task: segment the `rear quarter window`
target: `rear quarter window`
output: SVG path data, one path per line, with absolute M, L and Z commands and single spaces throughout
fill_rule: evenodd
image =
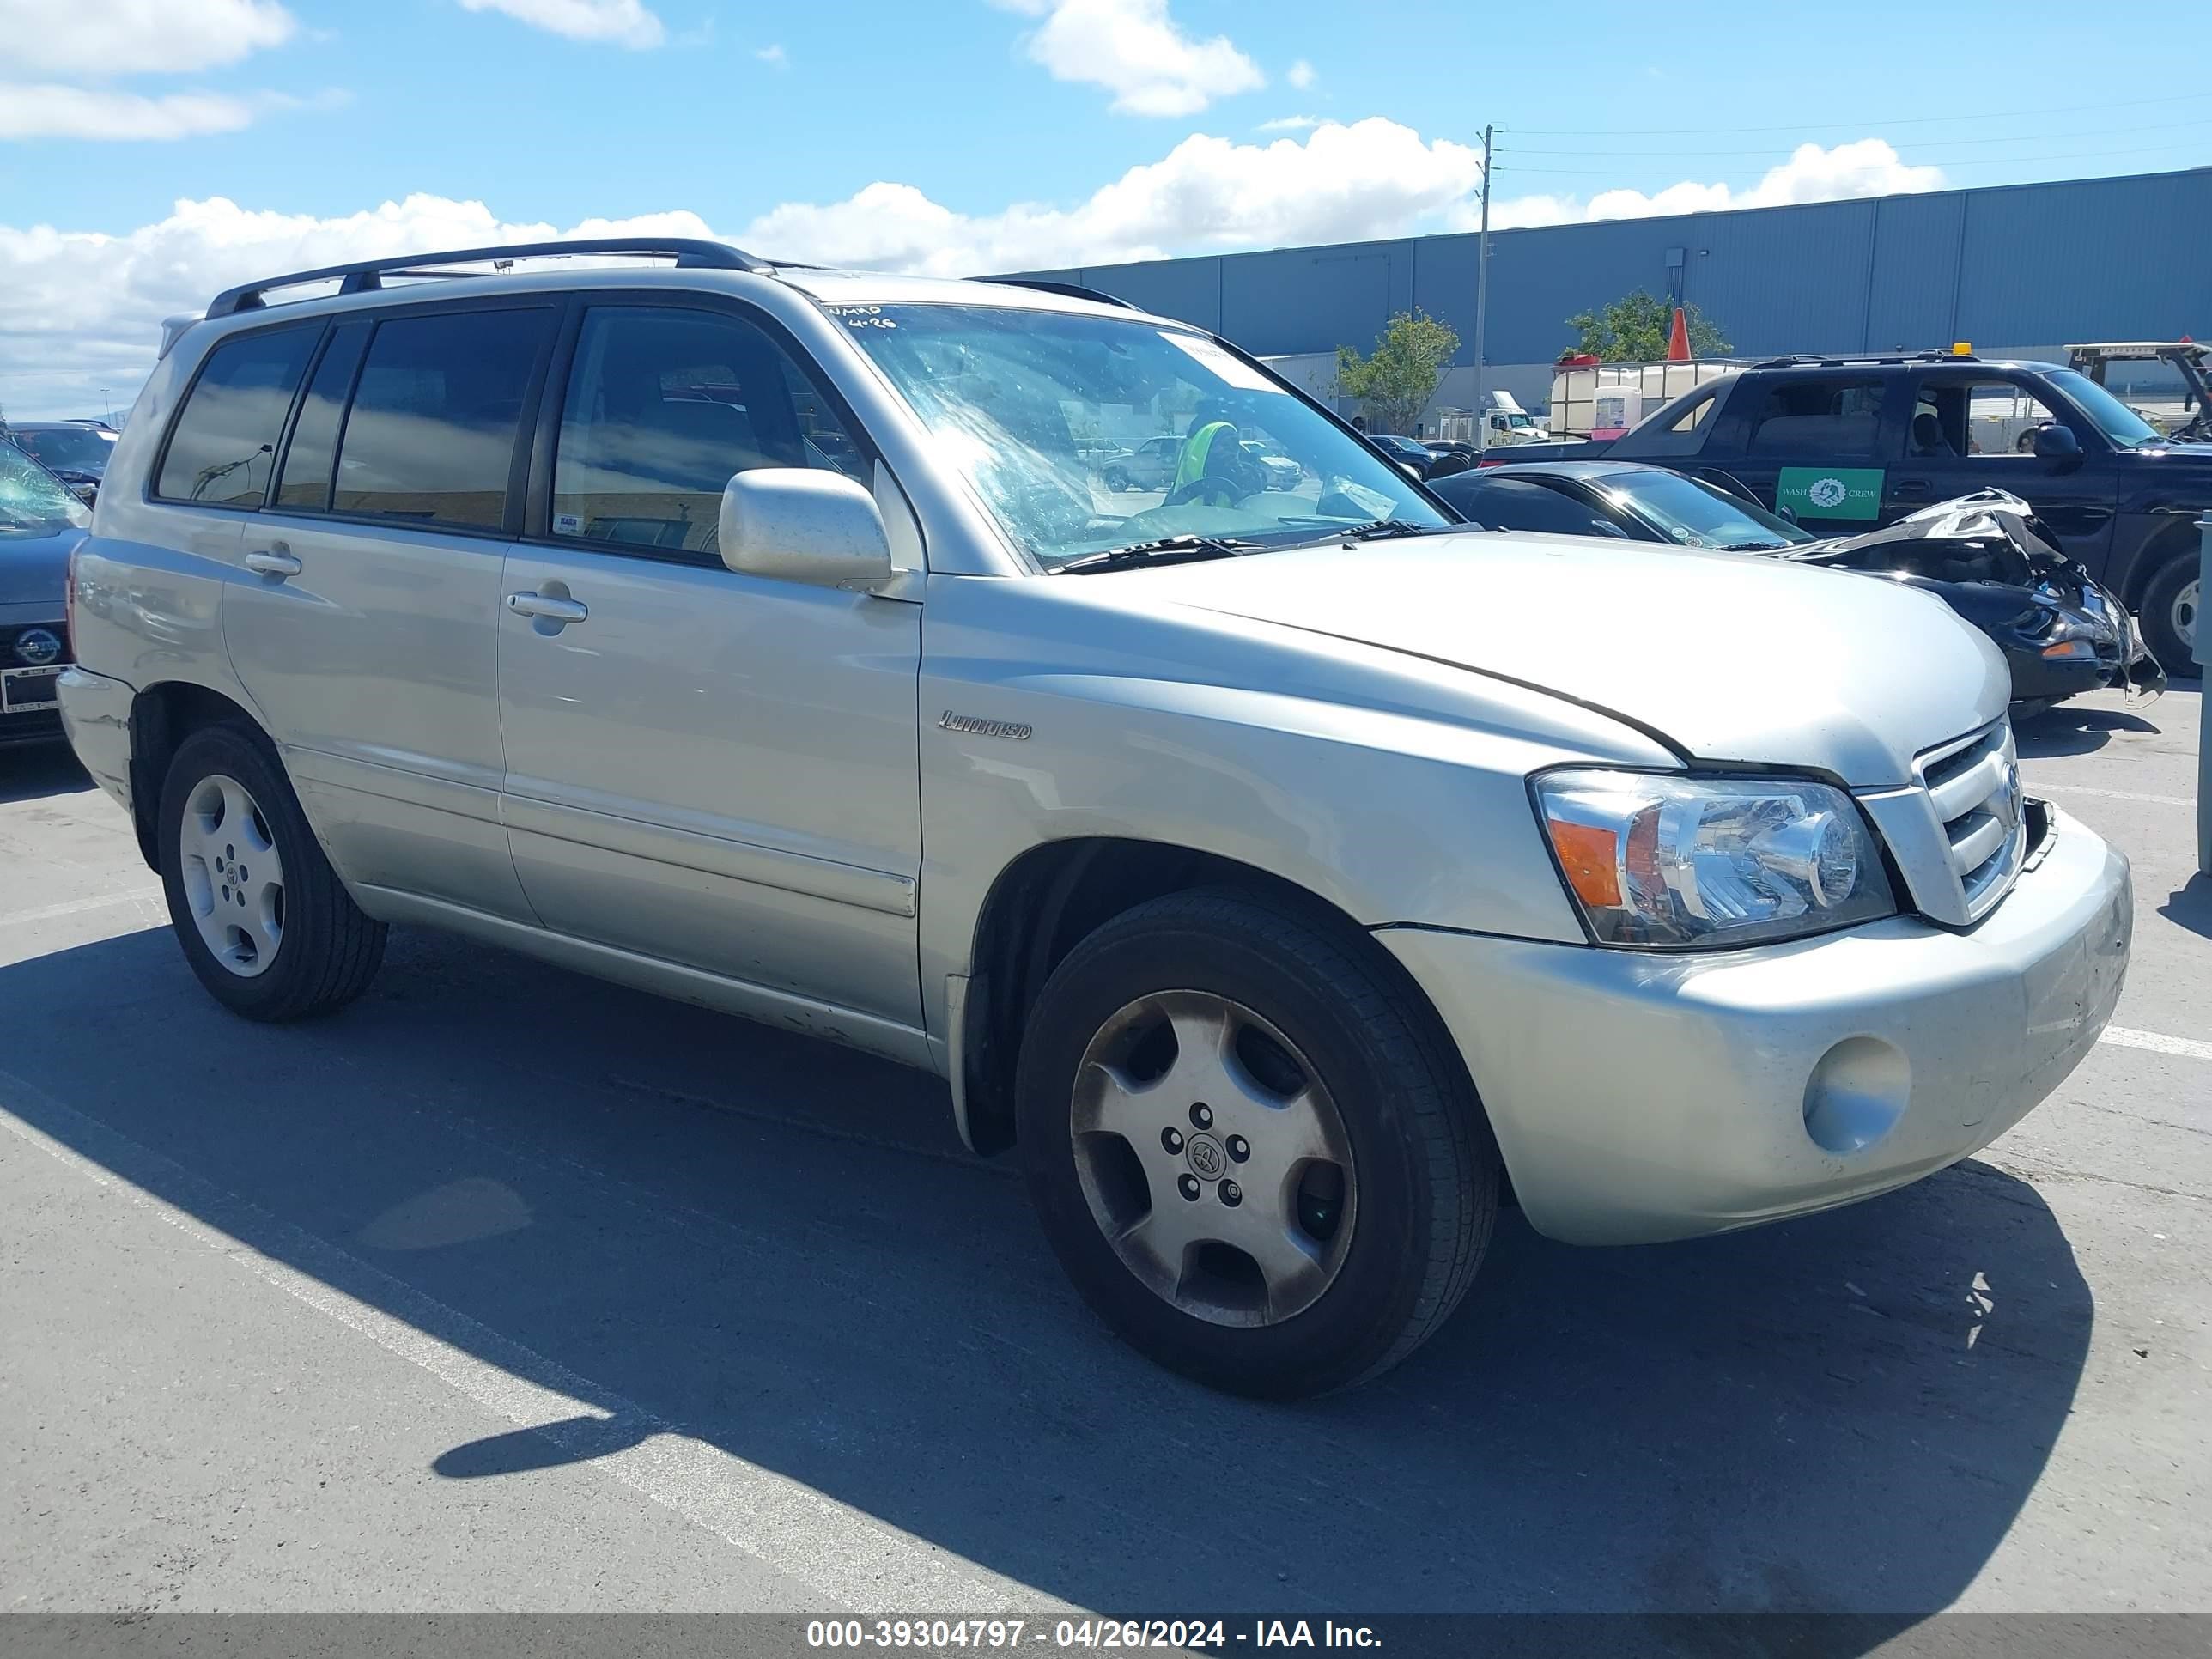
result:
M 306 364 L 322 331 L 319 322 L 250 334 L 225 342 L 210 353 L 176 418 L 157 477 L 155 495 L 167 500 L 234 507 L 259 507 L 267 490 L 277 443 Z

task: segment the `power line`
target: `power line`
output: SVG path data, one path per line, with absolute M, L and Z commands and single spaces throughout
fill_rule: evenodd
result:
M 2146 106 L 2212 99 L 2212 90 L 2148 99 L 2132 99 L 2118 102 L 1981 112 L 1883 120 L 1881 125 L 1892 127 L 1973 120 L 2040 118 L 2054 114 L 2128 110 Z M 1826 128 L 1863 127 L 1870 123 L 1862 115 L 1832 122 L 1797 122 L 1771 125 L 1694 128 L 1675 127 L 1655 129 L 1515 129 L 1526 135 L 1575 137 L 1687 136 L 1780 131 L 1790 132 Z
M 2156 132 L 2212 125 L 2212 116 L 2164 124 L 2137 124 L 2100 129 L 2072 130 L 2066 136 L 2068 139 L 2119 134 Z M 2029 142 L 2051 137 L 2047 133 L 2019 133 L 2002 136 L 1951 140 L 1938 138 L 1914 141 L 1916 151 Z M 1579 149 L 1525 148 L 1501 146 L 1500 154 L 1560 156 L 1574 155 L 1592 156 L 1649 155 L 1654 153 L 1652 147 L 1636 149 Z M 1759 148 L 1704 150 L 1668 150 L 1665 154 L 1686 158 L 1771 156 L 1776 153 L 1771 145 Z M 1865 136 L 1877 138 L 1881 135 L 1870 131 Z
M 2067 161 L 2117 156 L 2166 153 L 2174 148 L 2170 144 L 2085 152 L 2070 150 L 2045 155 L 1979 158 L 1945 161 L 1942 165 L 1948 168 L 2003 166 L 2044 161 Z M 1514 167 L 1514 175 L 1543 175 L 1582 178 L 1659 178 L 1680 180 L 1683 171 L 1680 167 L 1628 169 L 1602 167 L 1583 168 L 1549 168 Z

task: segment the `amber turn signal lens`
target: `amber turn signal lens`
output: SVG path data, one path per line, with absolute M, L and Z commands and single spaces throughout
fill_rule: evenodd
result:
M 1550 834 L 1565 877 L 1579 899 L 1589 907 L 1614 907 L 1621 903 L 1618 874 L 1619 845 L 1617 835 L 1609 829 L 1555 820 L 1549 823 Z

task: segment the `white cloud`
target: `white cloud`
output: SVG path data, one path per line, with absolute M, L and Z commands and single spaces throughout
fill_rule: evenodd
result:
M 276 0 L 0 0 L 0 40 L 6 42 L 9 70 L 17 73 L 98 78 L 141 73 L 185 74 L 237 62 L 258 50 L 282 44 L 297 32 L 296 20 Z
M 949 275 L 1094 264 L 1206 250 L 1350 240 L 1472 224 L 1480 159 L 1474 149 L 1379 118 L 1259 144 L 1195 134 L 1073 204 L 1018 204 L 984 215 L 957 212 L 908 183 L 878 180 L 840 202 L 783 204 L 738 229 L 732 240 L 771 258 Z M 88 413 L 104 384 L 126 402 L 150 364 L 162 316 L 201 308 L 219 289 L 258 276 L 382 255 L 570 236 L 718 234 L 696 214 L 679 211 L 568 225 L 503 222 L 484 204 L 419 194 L 363 212 L 327 218 L 252 210 L 223 198 L 178 202 L 167 217 L 121 236 L 0 225 L 0 401 L 17 417 Z M 1776 204 L 1940 185 L 1936 169 L 1906 167 L 1881 140 L 1826 149 L 1806 145 L 1747 191 L 1692 183 L 1656 192 L 1606 191 L 1590 199 L 1528 196 L 1499 204 L 1494 224 L 1577 222 L 1596 216 Z
M 1447 140 L 1428 141 L 1397 123 L 1375 117 L 1350 125 L 1326 124 L 1304 139 L 1247 145 L 1200 134 L 1185 139 L 1159 161 L 1134 167 L 1073 208 L 1018 204 L 994 215 L 968 216 L 946 209 L 909 185 L 878 182 L 841 203 L 781 206 L 746 228 L 747 246 L 773 255 L 831 264 L 950 274 L 1158 257 L 1165 252 L 1357 239 L 1399 233 L 1421 216 L 1445 209 L 1472 190 L 1480 170 L 1478 153 Z
M 1320 125 L 1319 118 L 1310 116 L 1297 115 L 1273 119 L 1259 124 L 1257 131 L 1264 132 L 1287 132 L 1310 130 Z
M 567 38 L 587 41 L 607 41 L 637 50 L 662 46 L 666 37 L 661 20 L 638 0 L 459 0 L 464 9 L 473 12 L 495 11 Z
M 1201 41 L 1186 35 L 1169 15 L 1168 0 L 996 0 L 1002 7 L 1044 20 L 1024 40 L 1028 54 L 1059 80 L 1098 84 L 1115 94 L 1111 108 L 1116 112 L 1163 117 L 1194 114 L 1214 100 L 1263 87 L 1266 79 L 1255 63 L 1224 35 Z
M 1869 137 L 1826 149 L 1810 143 L 1797 146 L 1787 161 L 1769 170 L 1756 185 L 1739 191 L 1723 183 L 1680 182 L 1652 193 L 1625 188 L 1600 191 L 1586 201 L 1551 194 L 1535 194 L 1493 203 L 1492 228 L 1744 209 L 1929 191 L 1942 188 L 1946 181 L 1938 167 L 1905 165 L 1888 142 Z M 1477 209 L 1464 204 L 1451 215 L 1455 228 L 1472 228 L 1478 220 Z M 1501 160 L 1498 170 L 1501 185 L 1510 185 L 1510 156 Z
M 237 96 L 204 92 L 187 92 L 150 96 L 112 90 L 46 84 L 0 83 L 0 141 L 34 137 L 56 137 L 99 141 L 167 140 L 242 130 L 265 111 L 298 106 L 299 100 L 275 94 L 256 94 Z
M 1302 89 L 1310 88 L 1317 78 L 1316 71 L 1308 60 L 1299 59 L 1293 63 L 1285 77 L 1292 87 Z
M 754 50 L 753 56 L 758 60 L 778 68 L 788 68 L 788 58 L 786 49 L 780 42 Z

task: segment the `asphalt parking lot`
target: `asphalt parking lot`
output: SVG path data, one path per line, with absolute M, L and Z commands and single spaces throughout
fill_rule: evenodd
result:
M 2211 1610 L 2212 882 L 2191 876 L 2198 692 L 2186 687 L 2139 711 L 2109 694 L 2057 711 L 2022 735 L 2029 785 L 2124 848 L 2135 863 L 2138 940 L 2116 1030 L 2046 1105 L 1981 1155 L 1905 1193 L 1802 1223 L 1692 1244 L 1596 1253 L 1547 1243 L 1508 1216 L 1468 1307 L 1412 1364 L 1355 1395 L 1287 1409 L 1218 1398 L 1156 1370 L 1103 1334 L 1048 1258 L 1011 1169 L 961 1152 L 937 1083 L 889 1066 L 433 935 L 400 933 L 370 995 L 331 1022 L 263 1029 L 222 1014 L 190 976 L 122 815 L 59 755 L 0 754 L 0 1605 L 17 1610 L 1043 1610 L 1860 1612 Z

